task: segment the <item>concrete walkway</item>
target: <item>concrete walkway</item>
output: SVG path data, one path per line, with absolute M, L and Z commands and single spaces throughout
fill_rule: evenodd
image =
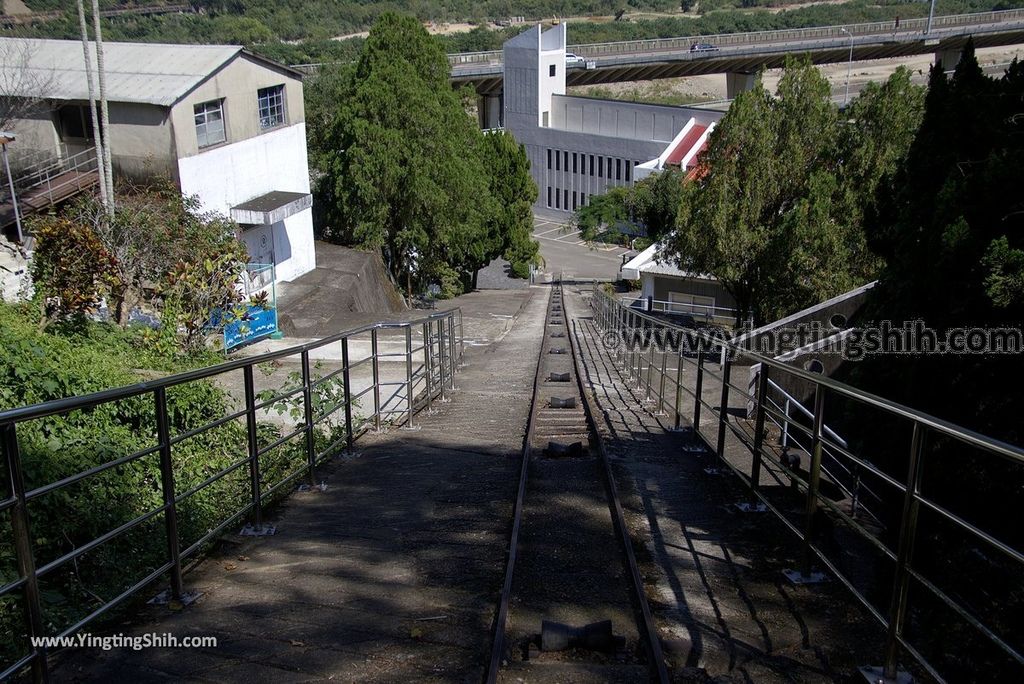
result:
M 848 681 L 859 665 L 876 664 L 881 656 L 882 631 L 838 582 L 799 588 L 789 585 L 780 571 L 797 565 L 801 550 L 794 536 L 770 513 L 739 513 L 732 504 L 750 500 L 743 484 L 734 477 L 704 472 L 716 466 L 716 457 L 700 447 L 692 432 L 671 432 L 672 420 L 652 414 L 633 380 L 627 381 L 604 348 L 579 291 L 568 290 L 566 300 L 585 369 L 584 380 L 598 409 L 595 418 L 616 469 L 634 538 L 646 538 L 648 598 L 655 613 L 673 675 L 678 681 L 795 682 Z M 713 391 L 705 391 L 705 400 L 718 401 Z
M 217 647 L 200 649 L 92 650 L 69 651 L 54 665 L 56 681 L 148 681 L 289 682 L 333 679 L 339 681 L 479 681 L 486 666 L 492 620 L 502 578 L 518 466 L 543 327 L 547 288 L 530 288 L 502 301 L 523 303 L 514 323 L 495 343 L 466 347 L 466 365 L 449 404 L 435 403 L 436 415 L 417 415 L 418 429 L 367 435 L 357 443 L 357 453 L 325 465 L 317 476 L 329 485 L 325 493 L 295 493 L 270 515 L 279 533 L 256 541 L 225 540 L 216 554 L 186 576 L 186 588 L 204 592 L 200 602 L 177 613 L 145 606 L 127 628 L 108 627 L 106 633 L 171 633 L 178 637 L 208 635 L 218 637 Z

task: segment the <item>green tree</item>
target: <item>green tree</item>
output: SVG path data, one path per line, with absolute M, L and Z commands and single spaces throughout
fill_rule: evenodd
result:
M 321 231 L 329 240 L 379 250 L 392 276 L 412 295 L 415 289 L 437 283 L 445 294 L 454 294 L 471 283 L 475 269 L 505 251 L 521 219 L 497 220 L 488 162 L 509 169 L 525 160 L 494 161 L 501 149 L 488 146 L 474 120 L 467 115 L 461 93 L 454 92 L 448 83 L 449 65 L 441 46 L 414 18 L 384 14 L 370 32 L 355 66 L 332 75 L 329 87 L 338 99 L 333 112 L 316 105 L 312 159 L 321 175 L 317 193 L 323 202 Z M 520 182 L 516 192 L 525 192 Z
M 911 84 L 906 70 L 897 72 L 884 86 L 870 88 L 850 106 L 842 122 L 830 98 L 830 86 L 813 65 L 805 60 L 789 61 L 774 98 L 760 85 L 738 97 L 712 134 L 701 160 L 708 172 L 693 182 L 684 184 L 675 231 L 668 245 L 685 269 L 714 274 L 736 299 L 741 315 L 751 313 L 759 320 L 771 320 L 872 279 L 882 264 L 869 249 L 864 229 L 866 214 L 876 215 L 875 196 L 877 188 L 892 181 L 894 170 L 908 149 L 921 115 L 922 90 Z
M 659 240 L 675 228 L 679 206 L 683 195 L 683 185 L 686 181 L 686 174 L 678 169 L 670 168 L 663 171 L 654 173 L 637 182 L 631 187 L 625 186 L 611 189 L 603 195 L 593 197 L 590 204 L 579 208 L 573 218 L 573 224 L 584 240 L 594 240 L 601 232 L 629 222 L 653 241 Z
M 494 248 L 484 255 L 487 261 L 481 259 L 480 268 L 499 255 L 510 262 L 513 276 L 528 278 L 530 266 L 539 264 L 539 243 L 532 239 L 533 221 L 532 205 L 536 199 L 538 190 L 530 174 L 530 164 L 524 148 L 509 134 L 502 131 L 484 135 L 485 147 L 485 165 L 489 174 L 491 195 L 493 200 L 489 234 L 493 236 L 490 241 Z

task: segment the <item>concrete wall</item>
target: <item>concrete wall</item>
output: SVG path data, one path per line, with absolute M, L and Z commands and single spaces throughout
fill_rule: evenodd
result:
M 176 179 L 175 147 L 172 132 L 168 122 L 168 109 L 154 105 L 121 103 L 112 103 L 108 106 L 110 122 L 111 157 L 115 175 L 121 174 L 141 181 L 157 175 Z
M 257 93 L 258 89 L 278 85 L 285 85 L 285 99 L 286 121 L 280 128 L 284 128 L 304 122 L 304 102 L 301 82 L 291 74 L 265 65 L 242 54 L 214 74 L 174 106 L 170 112 L 178 158 L 189 157 L 200 153 L 195 130 L 194 105 L 213 100 L 224 99 L 224 113 L 227 139 L 221 146 L 256 137 L 268 133 L 259 126 Z
M 583 97 L 561 95 L 553 97 L 553 127 L 566 131 L 647 141 L 657 141 L 668 144 L 691 118 L 696 118 L 698 123 L 705 125 L 720 118 L 720 113 L 697 109 L 643 104 Z
M 178 160 L 178 170 L 182 192 L 197 195 L 204 209 L 228 215 L 231 207 L 272 191 L 283 191 L 309 193 L 310 187 L 305 140 L 305 124 L 300 122 L 242 141 L 218 146 Z M 255 259 L 268 231 L 273 247 L 273 257 L 277 265 L 277 280 L 290 280 L 314 268 L 315 264 L 311 209 L 307 209 L 269 227 L 248 228 L 242 235 Z M 250 236 L 248 231 L 259 231 Z

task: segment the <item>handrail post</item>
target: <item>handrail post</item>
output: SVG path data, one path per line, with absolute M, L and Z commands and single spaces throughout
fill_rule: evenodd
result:
M 167 411 L 166 388 L 160 387 L 154 391 L 157 434 L 159 446 L 160 462 L 161 486 L 165 509 L 164 515 L 167 540 L 168 558 L 172 565 L 170 569 L 171 599 L 180 601 L 182 594 L 182 574 L 175 497 L 175 490 L 172 459 L 172 450 Z
M 433 388 L 433 367 L 431 351 L 431 323 L 425 322 L 421 325 L 423 341 L 424 375 L 425 380 L 426 410 L 429 414 L 432 410 Z
M 681 426 L 681 414 L 683 367 L 684 359 L 682 338 L 680 341 L 677 358 L 676 381 L 676 387 L 674 407 L 674 429 L 679 430 Z
M 448 331 L 449 353 L 450 383 L 449 389 L 454 392 L 456 388 L 455 382 L 456 364 L 454 324 L 454 316 L 450 315 L 447 317 Z
M 407 382 L 406 386 L 407 394 L 407 415 L 406 428 L 413 429 L 414 398 L 412 362 L 412 332 L 411 325 L 405 325 L 406 347 L 406 374 Z
M 652 328 L 651 338 L 648 345 L 648 354 L 646 374 L 646 390 L 645 399 L 649 401 L 651 400 L 652 380 L 652 375 L 654 364 L 654 352 L 655 344 L 654 331 Z
M 374 406 L 374 430 L 380 433 L 381 427 L 380 382 L 378 347 L 378 328 L 373 328 L 371 332 L 372 374 L 373 384 Z
M 29 515 L 25 494 L 26 490 L 22 468 L 15 423 L 2 426 L 2 440 L 13 496 L 16 502 L 11 509 L 11 522 L 14 540 L 15 553 L 20 577 L 25 579 L 23 605 L 29 636 L 34 637 L 44 636 L 43 618 L 41 604 L 41 597 L 32 547 Z M 49 681 L 45 647 L 38 647 L 32 662 L 32 676 L 34 683 Z
M 729 385 L 732 363 L 726 355 L 722 371 L 722 387 L 719 411 L 719 422 L 717 444 L 717 453 L 720 459 L 724 457 L 728 410 L 729 389 Z
M 657 409 L 657 413 L 663 413 L 665 384 L 667 369 L 667 352 L 663 349 L 661 353 L 662 357 L 659 385 Z
M 758 375 L 757 401 L 755 411 L 754 453 L 752 455 L 752 464 L 750 485 L 755 492 L 759 487 L 759 481 L 762 462 L 762 453 L 767 396 L 768 388 L 768 377 L 769 367 L 762 362 Z
M 889 607 L 887 639 L 883 672 L 886 678 L 895 679 L 897 675 L 899 648 L 899 640 L 902 636 L 906 614 L 910 574 L 909 569 L 915 541 L 917 522 L 920 504 L 918 498 L 920 493 L 923 467 L 923 450 L 925 438 L 925 428 L 915 420 L 913 430 L 905 495 L 901 520 L 894 583 Z
M 459 322 L 458 320 L 459 335 L 458 339 L 459 353 L 459 365 L 461 368 L 464 364 L 464 343 L 465 341 L 463 315 L 460 307 L 457 311 Z
M 301 356 L 301 368 L 303 388 L 303 408 L 306 452 L 307 452 L 307 476 L 310 486 L 315 485 L 315 472 L 314 474 L 316 452 L 313 420 L 312 379 L 308 351 L 302 351 Z
M 437 323 L 438 357 L 438 364 L 439 372 L 438 377 L 440 388 L 440 392 L 441 402 L 444 403 L 448 401 L 446 394 L 446 339 L 443 321 L 439 319 Z
M 348 336 L 341 339 L 342 345 L 343 379 L 344 388 L 343 386 L 345 413 L 346 447 L 348 452 L 353 452 L 353 439 L 354 441 L 353 429 L 350 372 Z
M 704 354 L 703 349 L 699 346 L 697 355 L 696 368 L 695 401 L 693 423 L 693 428 L 695 433 L 700 433 L 700 428 L 702 402 L 703 380 L 703 362 Z
M 818 513 L 818 504 L 817 497 L 819 489 L 822 451 L 822 432 L 825 394 L 822 386 L 817 384 L 815 390 L 812 439 L 811 461 L 809 465 L 808 486 L 805 515 L 802 566 L 801 570 L 804 576 L 810 576 L 813 553 L 811 546 L 816 526 L 816 521 Z
M 261 496 L 261 476 L 260 472 L 257 427 L 255 408 L 255 399 L 253 369 L 252 364 L 244 366 L 244 389 L 246 409 L 247 435 L 247 442 L 249 457 L 250 485 L 250 491 L 252 502 L 252 526 L 258 530 L 262 527 Z

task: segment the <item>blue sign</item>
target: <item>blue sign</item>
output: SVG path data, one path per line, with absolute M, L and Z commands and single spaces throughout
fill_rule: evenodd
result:
M 246 313 L 241 320 L 236 320 L 224 326 L 223 336 L 225 350 L 232 348 L 240 344 L 257 340 L 272 334 L 278 330 L 276 307 L 265 308 L 257 305 L 249 307 Z

